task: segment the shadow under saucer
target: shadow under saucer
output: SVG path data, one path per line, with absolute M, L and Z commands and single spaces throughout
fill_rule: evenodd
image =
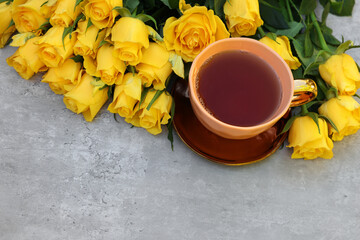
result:
M 266 131 L 254 137 L 248 139 L 236 140 L 223 138 L 211 132 L 202 125 L 193 112 L 188 94 L 188 85 L 186 80 L 178 78 L 173 89 L 173 94 L 175 102 L 176 110 L 174 118 L 174 127 L 182 141 L 191 149 L 196 153 L 205 158 L 214 162 L 227 165 L 243 165 L 257 162 L 266 158 L 275 152 L 282 144 L 287 137 L 287 133 L 279 135 L 285 126 L 287 120 L 290 116 L 290 111 L 272 127 Z

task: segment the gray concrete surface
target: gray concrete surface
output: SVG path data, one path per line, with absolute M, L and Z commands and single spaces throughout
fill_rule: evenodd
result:
M 40 76 L 28 81 L 21 79 L 14 70 L 6 65 L 5 58 L 11 55 L 15 49 L 8 47 L 0 51 L 0 240 L 88 240 L 93 239 L 122 240 L 219 239 L 249 239 L 253 240 L 268 239 L 284 240 L 317 239 L 360 239 L 360 132 L 334 144 L 334 159 L 309 161 L 290 160 L 291 150 L 283 149 L 262 162 L 242 167 L 227 167 L 215 164 L 196 155 L 175 136 L 175 148 L 172 153 L 165 133 L 155 137 L 141 129 L 131 128 L 127 124 L 115 122 L 112 115 L 104 109 L 92 124 L 85 122 L 82 117 L 67 110 L 60 96 L 53 94 L 46 84 L 40 83 Z M 360 4 L 357 3 L 352 18 L 329 17 L 328 23 L 335 29 L 335 34 L 360 44 Z M 360 63 L 360 50 L 351 50 L 350 54 Z

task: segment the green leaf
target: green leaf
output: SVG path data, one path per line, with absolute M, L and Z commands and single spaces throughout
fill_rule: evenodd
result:
M 141 96 L 139 103 L 139 110 L 141 106 L 145 99 L 147 95 L 149 90 L 150 90 L 149 86 L 148 88 L 144 88 L 142 91 Z
M 12 18 L 8 26 L 5 30 L 4 32 L 10 28 L 11 27 L 15 25 L 14 21 L 13 20 Z
M 84 59 L 83 56 L 79 55 L 76 55 L 76 56 L 69 58 L 72 59 L 74 62 L 79 63 L 77 62 L 83 63 Z
M 171 9 L 177 9 L 179 6 L 179 0 L 162 0 L 160 1 Z
M 108 43 L 110 42 L 107 42 L 104 38 L 99 44 L 98 48 L 99 48 Z
M 345 52 L 346 50 L 350 49 L 350 48 L 353 44 L 354 43 L 350 40 L 349 40 L 345 42 L 340 45 L 336 50 L 335 54 L 341 54 Z
M 320 0 L 320 2 L 324 7 L 329 1 L 330 3 L 330 13 L 340 16 L 350 16 L 352 15 L 352 11 L 355 4 L 355 0 Z
M 331 119 L 323 115 L 319 115 L 319 118 L 321 118 L 325 120 L 338 132 L 339 132 L 338 129 Z
M 325 40 L 328 44 L 336 46 L 340 45 L 341 43 L 337 38 L 332 35 L 332 31 L 333 32 L 331 28 L 330 28 L 325 25 L 321 25 L 321 30 L 323 34 Z
M 312 107 L 313 105 L 320 104 L 324 103 L 324 101 L 312 101 L 308 103 L 307 102 L 306 106 L 308 109 Z
M 274 41 L 276 41 L 277 35 L 278 34 L 271 32 L 266 33 L 265 35 Z
M 40 26 L 38 30 L 42 30 L 40 31 L 45 32 L 53 26 L 49 23 L 51 22 L 46 22 L 44 23 Z
M 329 13 L 330 11 L 330 2 L 329 2 L 327 3 L 326 3 L 323 10 L 321 20 L 322 18 L 321 22 L 322 20 L 322 25 L 326 25 L 326 21 Z
M 224 19 L 225 16 L 224 13 L 223 7 L 226 1 L 227 0 L 214 0 L 214 11 L 216 15 L 222 19 Z
M 167 125 L 168 132 L 168 136 L 167 137 L 171 144 L 172 152 L 174 148 L 173 145 L 173 122 L 175 114 L 175 102 L 173 98 L 172 103 L 170 113 L 171 118 Z
M 313 55 L 314 49 L 313 44 L 311 40 L 310 33 L 310 31 L 312 27 L 312 25 L 308 25 L 305 32 L 304 50 L 304 52 L 305 57 L 311 57 Z
M 289 26 L 288 29 L 284 29 L 278 30 L 275 32 L 277 35 L 283 35 L 289 37 L 295 37 L 301 30 L 304 26 L 301 22 L 289 22 L 288 25 Z
M 301 3 L 300 8 L 299 10 L 300 14 L 308 15 L 313 12 L 316 8 L 317 2 L 316 0 L 302 0 Z
M 122 7 L 116 6 L 118 7 L 114 7 L 113 10 L 116 10 L 119 14 L 121 17 L 131 17 L 131 11 L 130 13 L 129 9 Z
M 269 4 L 265 4 L 265 2 L 264 1 L 260 1 L 259 7 L 260 9 L 260 14 L 264 22 L 272 27 L 276 28 L 277 29 L 287 29 L 290 27 L 289 26 L 281 12 L 281 11 L 273 7 L 269 6 Z
M 89 17 L 88 21 L 85 33 L 87 32 L 88 28 L 92 26 L 93 24 L 90 18 Z
M 154 23 L 156 30 L 157 28 L 157 23 L 155 19 L 151 16 L 146 14 L 140 14 L 136 15 L 136 18 L 144 22 L 145 24 L 148 21 L 152 21 Z
M 112 99 L 113 94 L 115 86 L 113 85 L 111 86 L 107 86 L 109 87 L 107 93 L 109 99 Z
M 149 111 L 152 105 L 161 95 L 164 91 L 165 90 L 157 90 L 155 94 L 152 99 L 148 105 L 146 109 Z
M 84 0 L 76 0 L 75 7 L 74 5 L 74 10 L 75 12 L 76 7 Z
M 49 1 L 46 1 L 40 5 L 40 8 L 47 4 Z M 0 0 L 0 4 L 2 2 L 4 2 Z
M 297 117 L 301 117 L 297 115 L 294 116 L 292 116 L 286 123 L 281 133 L 279 134 L 282 134 L 288 131 L 291 127 L 293 123 Z
M 306 115 L 312 118 L 313 120 L 316 124 L 318 128 L 319 133 L 320 135 L 320 129 L 318 119 L 319 115 L 316 113 L 312 112 L 308 112 Z
M 303 74 L 303 69 L 299 67 L 298 69 L 294 70 L 292 70 L 293 75 L 294 79 L 300 79 L 304 77 Z
M 315 52 L 314 50 L 314 55 L 310 57 L 306 57 L 305 54 L 304 44 L 305 40 L 305 34 L 299 34 L 294 40 L 292 37 L 292 42 L 294 47 L 297 54 L 297 55 L 305 68 L 311 64 L 315 59 L 316 50 Z
M 73 29 L 73 28 L 74 27 L 70 26 L 65 28 L 64 29 L 62 37 L 62 41 L 64 50 L 65 50 L 65 45 L 64 41 L 67 35 L 71 33 L 72 33 Z M 71 38 L 71 35 L 68 37 Z
M 74 25 L 72 25 L 68 27 L 64 28 L 64 31 L 62 37 L 62 41 L 64 49 L 65 49 L 65 45 L 64 40 L 68 34 L 70 34 L 69 37 L 71 40 L 71 34 L 76 27 L 79 20 L 80 21 L 81 19 L 85 19 L 85 15 L 84 14 L 80 14 L 75 20 L 73 24 Z
M 124 1 L 124 2 L 123 6 L 128 9 L 131 13 L 134 12 L 134 11 L 138 6 L 140 3 L 140 1 L 138 0 L 128 0 Z

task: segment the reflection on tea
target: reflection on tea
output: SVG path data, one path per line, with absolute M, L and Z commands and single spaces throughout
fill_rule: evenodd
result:
M 281 84 L 279 78 L 276 73 L 267 62 L 254 54 L 245 51 L 237 50 L 218 53 L 209 58 L 200 68 L 196 81 L 197 93 L 200 101 L 208 112 L 221 121 L 232 125 L 246 127 L 260 124 L 270 119 L 275 113 L 280 105 L 282 92 Z

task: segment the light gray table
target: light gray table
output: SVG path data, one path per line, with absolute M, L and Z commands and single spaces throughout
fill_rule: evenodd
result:
M 40 76 L 28 81 L 22 80 L 4 60 L 16 50 L 8 46 L 0 52 L 0 240 L 40 240 L 139 239 L 144 240 L 194 239 L 198 240 L 209 239 L 285 239 L 360 239 L 360 133 L 335 143 L 333 160 L 306 161 L 290 159 L 291 149 L 280 150 L 266 160 L 248 166 L 236 167 L 221 166 L 201 158 L 189 149 L 175 136 L 174 149 L 172 153 L 165 133 L 155 137 L 142 129 L 130 128 L 128 124 L 115 122 L 112 115 L 103 109 L 93 123 L 86 123 L 82 117 L 67 110 L 60 96 L 53 94 L 46 84 L 40 82 Z M 335 29 L 335 35 L 341 39 L 341 34 L 360 45 L 360 4 L 356 3 L 353 18 L 329 16 L 328 24 Z M 360 63 L 360 50 L 353 50 L 348 52 Z

